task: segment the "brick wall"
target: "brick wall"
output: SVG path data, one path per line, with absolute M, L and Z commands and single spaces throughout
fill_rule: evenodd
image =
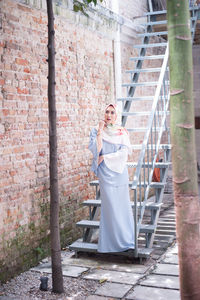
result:
M 21 4 L 20 1 L 5 1 L 1 1 L 2 9 L 1 15 L 2 23 L 0 48 L 1 62 L 0 82 L 1 86 L 1 97 L 0 134 L 1 138 L 0 173 L 0 209 L 1 213 L 0 224 L 0 266 L 4 275 L 25 268 L 30 264 L 34 264 L 37 260 L 48 248 L 49 224 L 49 181 L 48 114 L 47 89 L 47 20 L 45 10 L 35 8 Z M 73 20 L 69 21 L 63 17 L 57 15 L 55 20 L 56 38 L 56 90 L 58 129 L 58 159 L 60 200 L 61 204 L 60 217 L 63 245 L 73 241 L 78 233 L 75 229 L 75 224 L 85 213 L 81 206 L 81 201 L 93 196 L 93 191 L 88 184 L 92 177 L 90 170 L 91 155 L 87 149 L 89 132 L 96 123 L 100 116 L 100 112 L 106 103 L 113 100 L 114 91 L 113 78 L 113 49 L 112 38 L 81 24 L 76 24 Z M 84 23 L 85 19 L 80 17 Z
M 40 258 L 45 256 L 49 249 L 49 168 L 48 126 L 47 75 L 47 20 L 44 0 L 37 1 L 27 0 L 1 0 L 0 71 L 0 83 L 1 87 L 0 104 L 0 207 L 1 214 L 0 223 L 0 258 L 1 280 L 23 270 L 36 263 Z M 56 89 L 58 136 L 58 166 L 59 178 L 61 238 L 63 247 L 79 236 L 75 223 L 88 213 L 81 206 L 81 201 L 94 196 L 94 191 L 89 186 L 89 181 L 95 177 L 90 171 L 91 156 L 87 148 L 90 130 L 97 122 L 106 103 L 114 100 L 114 94 L 113 41 L 117 23 L 102 16 L 88 19 L 84 16 L 72 12 L 58 5 L 55 10 L 56 50 Z M 130 41 L 122 43 L 122 64 L 124 69 L 129 63 L 129 58 L 133 50 Z M 144 1 L 137 0 L 136 7 L 141 6 L 140 14 L 144 7 Z

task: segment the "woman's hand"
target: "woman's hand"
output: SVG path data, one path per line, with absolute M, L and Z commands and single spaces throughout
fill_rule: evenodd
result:
M 101 163 L 104 159 L 103 155 L 101 155 L 100 157 L 99 155 L 98 161 L 98 165 L 102 164 Z
M 103 130 L 103 129 L 105 125 L 105 121 L 101 120 L 99 123 L 99 130 L 98 128 L 99 131 Z

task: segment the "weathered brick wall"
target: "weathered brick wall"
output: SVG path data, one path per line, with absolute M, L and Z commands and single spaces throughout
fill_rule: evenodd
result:
M 142 16 L 147 9 L 147 1 L 145 0 L 139 0 L 133 1 L 126 0 L 122 1 L 119 1 L 119 13 L 129 19 L 132 19 L 137 16 Z
M 3 271 L 1 275 L 24 268 L 33 263 L 47 250 L 49 233 L 49 181 L 48 114 L 47 89 L 47 19 L 45 10 L 41 10 L 13 1 L 1 1 L 2 10 L 1 15 L 2 21 L 0 49 L 1 61 L 0 83 L 1 87 L 1 97 L 0 134 L 1 138 L 0 175 L 0 209 L 1 213 L 0 224 L 0 267 Z M 74 24 L 74 20 L 69 21 L 63 17 L 57 15 L 55 20 L 56 38 L 56 89 L 58 128 L 58 159 L 60 198 L 61 202 L 60 219 L 62 231 L 62 242 L 69 243 L 78 235 L 74 225 L 85 213 L 81 206 L 81 201 L 92 196 L 94 191 L 87 185 L 91 179 L 90 166 L 91 156 L 87 148 L 90 129 L 94 126 L 99 118 L 102 107 L 113 99 L 114 92 L 113 79 L 113 52 L 112 37 L 83 25 Z
M 45 1 L 19 0 L 1 0 L 0 71 L 0 83 L 1 87 L 0 102 L 1 107 L 0 112 L 0 209 L 1 213 L 0 224 L 0 259 L 1 279 L 27 268 L 35 263 L 48 252 L 49 238 L 49 173 L 48 120 L 47 81 L 47 20 L 45 6 Z M 87 148 L 90 130 L 97 122 L 106 103 L 114 100 L 114 89 L 113 44 L 116 27 L 115 22 L 102 17 L 89 19 L 58 6 L 55 9 L 56 51 L 56 88 L 58 136 L 58 160 L 60 203 L 60 217 L 62 244 L 67 245 L 79 235 L 75 225 L 87 212 L 81 205 L 82 200 L 87 199 L 94 196 L 93 189 L 89 187 L 89 181 L 95 177 L 90 173 L 91 156 Z M 133 51 L 131 43 L 136 37 L 137 28 L 131 40 L 126 38 L 122 45 L 122 62 L 123 70 L 130 63 L 129 58 Z M 135 6 L 143 9 L 144 1 L 136 0 Z

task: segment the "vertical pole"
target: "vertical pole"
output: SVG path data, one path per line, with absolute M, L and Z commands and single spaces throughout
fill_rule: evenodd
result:
M 50 176 L 50 221 L 51 243 L 51 249 L 52 271 L 52 278 L 53 292 L 58 293 L 63 293 L 64 290 L 63 285 L 63 281 L 61 261 L 60 231 L 59 226 L 59 202 L 58 179 L 57 154 L 57 136 L 56 119 L 57 111 L 56 113 L 55 80 L 55 39 L 54 20 L 53 5 L 52 0 L 47 0 L 48 27 L 48 92 L 48 99 L 49 121 L 49 148 L 50 160 L 49 164 Z
M 151 12 L 153 12 L 153 9 L 152 0 L 148 0 L 149 10 Z
M 122 84 L 121 71 L 121 51 L 120 32 L 120 26 L 118 23 L 118 28 L 115 36 L 114 43 L 114 59 L 115 77 L 115 82 L 116 94 L 116 98 L 120 98 L 122 95 L 121 88 Z M 119 0 L 112 0 L 111 4 L 112 6 L 112 11 L 117 14 L 119 14 Z

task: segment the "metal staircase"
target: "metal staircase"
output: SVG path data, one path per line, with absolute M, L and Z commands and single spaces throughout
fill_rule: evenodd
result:
M 124 83 L 123 86 L 126 90 L 126 96 L 117 100 L 121 103 L 123 109 L 122 116 L 122 125 L 125 126 L 130 133 L 130 137 L 135 139 L 136 133 L 142 135 L 143 144 L 133 144 L 134 158 L 138 154 L 137 162 L 128 162 L 128 167 L 134 169 L 133 176 L 129 183 L 135 226 L 135 249 L 131 252 L 122 252 L 117 254 L 142 258 L 150 255 L 152 251 L 152 247 L 157 226 L 168 170 L 170 163 L 170 154 L 171 150 L 168 124 L 169 106 L 169 90 L 168 59 L 169 53 L 167 39 L 167 30 L 155 32 L 157 26 L 166 26 L 166 10 L 161 11 L 151 11 L 146 13 L 147 23 L 143 24 L 144 28 L 144 33 L 138 35 L 143 39 L 142 44 L 133 46 L 139 50 L 139 55 L 130 59 L 135 62 L 135 69 L 127 71 L 131 79 L 129 83 Z M 93 239 L 93 234 L 94 230 L 99 228 L 99 221 L 98 214 L 101 204 L 98 180 L 94 180 L 89 184 L 96 187 L 96 199 L 84 201 L 83 205 L 89 207 L 89 220 L 82 220 L 76 224 L 79 227 L 83 228 L 83 237 L 69 246 L 69 248 L 77 253 L 81 251 L 86 252 L 97 252 L 97 241 Z M 197 7 L 191 6 L 191 28 L 193 39 L 197 18 Z M 156 81 L 147 82 L 141 79 L 141 76 L 151 72 L 159 77 Z M 160 181 L 156 182 L 152 181 L 155 168 L 159 168 L 160 172 Z M 147 107 L 151 106 L 151 110 L 141 111 L 135 111 L 134 103 L 140 103 L 140 107 Z M 149 88 L 148 95 L 141 95 L 136 91 L 142 88 L 144 89 Z M 137 123 L 146 124 L 142 127 L 138 127 L 131 121 L 135 119 Z M 157 22 L 157 16 L 164 17 Z M 159 49 L 158 53 L 155 54 L 155 49 Z M 154 88 L 154 94 L 149 94 Z M 148 67 L 144 66 L 148 61 Z M 162 54 L 159 53 L 162 48 Z M 153 65 L 156 61 L 156 66 Z M 157 65 L 160 61 L 160 66 Z M 149 68 L 149 62 L 151 63 Z

